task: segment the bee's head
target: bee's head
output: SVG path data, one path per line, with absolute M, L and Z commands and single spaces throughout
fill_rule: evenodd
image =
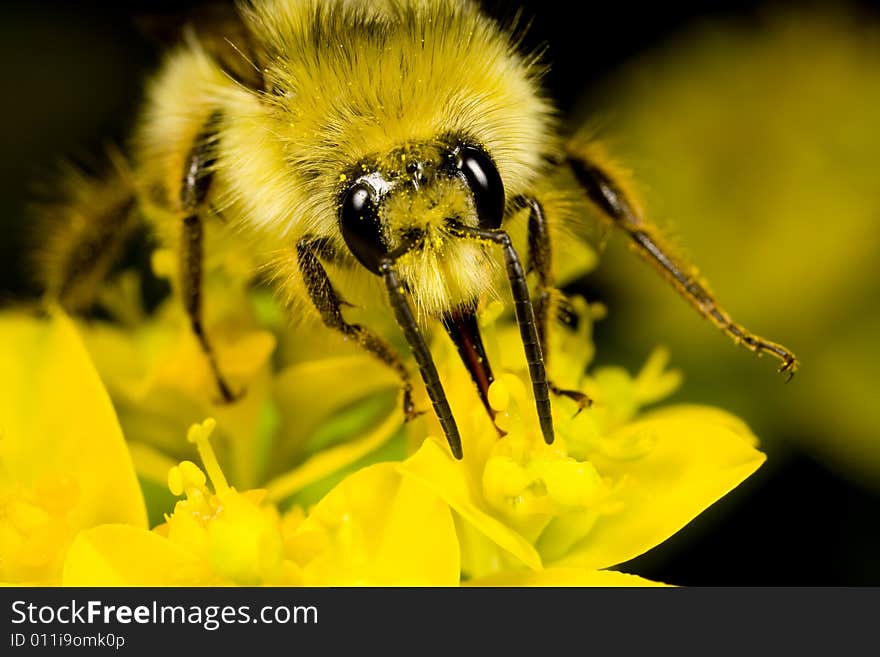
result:
M 486 229 L 499 228 L 504 214 L 505 194 L 503 182 L 493 159 L 485 149 L 473 142 L 463 139 L 443 139 L 433 143 L 408 147 L 357 164 L 350 175 L 341 176 L 347 185 L 341 192 L 338 217 L 341 233 L 350 251 L 365 268 L 378 275 L 382 259 L 411 250 L 430 248 L 439 251 L 446 242 L 446 227 L 452 221 Z

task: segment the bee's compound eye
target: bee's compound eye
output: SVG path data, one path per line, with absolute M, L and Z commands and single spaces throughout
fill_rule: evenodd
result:
M 496 229 L 500 227 L 504 213 L 505 197 L 503 182 L 495 165 L 487 153 L 480 149 L 469 146 L 462 146 L 455 151 L 455 165 L 468 184 L 473 195 L 480 226 L 484 229 Z
M 379 263 L 387 253 L 374 192 L 367 184 L 359 183 L 349 189 L 344 195 L 340 209 L 340 228 L 344 239 L 350 251 L 362 265 L 375 274 L 380 275 Z

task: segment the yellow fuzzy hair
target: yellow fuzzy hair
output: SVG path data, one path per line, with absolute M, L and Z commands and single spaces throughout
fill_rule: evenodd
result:
M 463 135 L 490 153 L 503 179 L 508 200 L 532 190 L 548 158 L 558 153 L 552 107 L 539 91 L 540 63 L 516 52 L 516 35 L 481 14 L 473 3 L 460 0 L 323 0 L 262 0 L 240 8 L 262 54 L 266 91 L 254 92 L 229 78 L 193 38 L 172 54 L 148 91 L 148 102 L 135 141 L 135 164 L 147 214 L 163 241 L 174 244 L 180 229 L 179 188 L 186 155 L 211 112 L 220 111 L 217 159 L 209 201 L 227 221 L 227 230 L 256 255 L 294 306 L 295 316 L 308 311 L 295 258 L 296 242 L 307 234 L 329 238 L 340 253 L 348 253 L 338 227 L 338 200 L 351 169 L 366 158 L 385 171 L 401 167 L 400 154 L 431 147 L 444 135 Z M 447 240 L 401 261 L 400 270 L 422 319 L 491 292 L 499 257 L 482 246 L 451 243 Z M 356 265 L 327 269 L 343 297 L 361 306 L 381 291 L 378 279 Z M 409 206 L 385 211 L 388 222 L 417 220 L 424 228 L 443 219 L 414 200 Z M 475 215 L 470 197 L 450 183 L 443 193 L 461 216 Z
M 36 283 L 40 285 L 46 298 L 59 303 L 70 312 L 86 310 L 94 304 L 100 293 L 105 279 L 128 241 L 141 224 L 135 201 L 135 192 L 132 174 L 120 153 L 110 151 L 110 167 L 100 176 L 93 176 L 70 164 L 61 169 L 53 191 L 53 196 L 32 208 L 32 273 Z

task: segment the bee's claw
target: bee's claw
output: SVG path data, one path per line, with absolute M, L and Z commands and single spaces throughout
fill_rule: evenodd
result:
M 786 358 L 783 362 L 778 371 L 781 373 L 786 374 L 786 383 L 791 381 L 798 370 L 799 366 L 799 363 L 793 355 Z
M 220 390 L 220 398 L 214 400 L 214 403 L 218 405 L 230 405 L 238 401 L 244 397 L 246 393 L 246 388 L 243 387 L 237 391 L 233 392 L 226 382 L 222 380 L 218 380 L 218 386 Z
M 426 413 L 426 411 L 417 409 L 412 399 L 412 390 L 408 388 L 404 390 L 403 401 L 403 408 L 405 416 L 405 422 L 409 422 Z
M 574 401 L 578 407 L 573 417 L 577 417 L 584 409 L 592 406 L 593 401 L 589 396 L 579 391 L 559 388 L 553 384 L 550 384 L 550 390 L 554 395 L 566 397 Z
M 419 410 L 414 408 L 412 409 L 405 409 L 405 422 L 409 422 L 414 420 L 420 416 L 425 414 L 427 412 L 424 410 Z

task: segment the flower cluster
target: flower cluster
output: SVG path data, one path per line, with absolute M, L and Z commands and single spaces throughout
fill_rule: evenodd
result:
M 437 338 L 432 348 L 462 432 L 465 459 L 452 458 L 431 413 L 405 424 L 394 374 L 347 346 L 316 347 L 314 335 L 273 332 L 271 305 L 257 295 L 234 296 L 211 317 L 219 358 L 231 380 L 246 392 L 236 404 L 219 405 L 205 362 L 172 305 L 130 324 L 76 324 L 56 309 L 42 319 L 18 313 L 0 314 L 0 368 L 5 373 L 0 414 L 0 581 L 17 584 L 123 585 L 649 585 L 647 580 L 610 570 L 665 540 L 747 477 L 765 460 L 742 421 L 717 409 L 679 406 L 641 414 L 641 408 L 667 395 L 678 384 L 678 375 L 665 369 L 666 355 L 658 350 L 635 377 L 612 367 L 585 374 L 592 354 L 590 306 L 574 299 L 575 328 L 560 329 L 547 357 L 560 384 L 586 391 L 595 403 L 581 413 L 567 398 L 553 400 L 557 442 L 546 446 L 538 428 L 515 325 L 494 305 L 482 314 L 482 332 L 497 375 L 488 396 L 496 418 L 491 421 L 452 346 Z

